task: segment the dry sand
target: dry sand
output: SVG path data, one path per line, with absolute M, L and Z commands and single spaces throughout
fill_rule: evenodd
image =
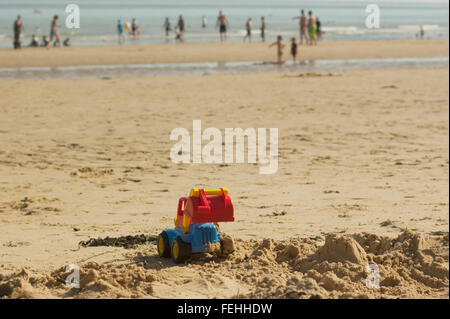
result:
M 405 297 L 448 298 L 449 158 L 449 109 L 448 68 L 433 69 L 358 71 L 300 74 L 296 73 L 150 77 L 133 78 L 0 81 L 0 261 L 0 297 L 270 297 L 294 298 Z M 159 259 L 153 242 L 128 248 L 107 246 L 79 248 L 78 243 L 90 238 L 144 234 L 157 235 L 163 228 L 172 227 L 178 198 L 186 195 L 191 187 L 222 187 L 228 187 L 235 206 L 236 223 L 222 223 L 222 228 L 237 239 L 236 252 L 226 258 L 199 256 L 186 265 L 174 266 L 172 261 Z M 279 127 L 279 171 L 274 175 L 258 175 L 258 166 L 249 164 L 213 165 L 173 164 L 169 158 L 171 129 L 182 126 L 192 131 L 192 119 L 201 119 L 204 127 Z M 68 290 L 64 285 L 64 267 L 75 263 L 81 267 L 82 290 Z M 367 263 L 375 263 L 380 267 L 381 289 L 368 289 L 365 285 Z
M 180 44 L 164 44 L 142 45 L 78 47 L 60 48 L 25 48 L 19 51 L 8 49 L 0 49 L 0 67 L 52 66 L 92 65 L 128 64 L 183 62 L 202 62 L 253 61 L 272 61 L 276 59 L 276 48 L 269 48 L 269 43 L 254 43 L 250 44 L 234 43 L 221 44 L 217 43 L 184 43 Z M 380 40 L 378 41 L 332 41 L 320 43 L 317 47 L 308 47 L 300 46 L 299 51 L 299 59 L 309 60 L 315 59 L 379 58 L 388 57 L 415 57 L 448 56 L 449 52 L 449 40 L 406 40 L 392 41 Z M 285 54 L 285 59 L 290 59 L 289 51 L 286 47 Z

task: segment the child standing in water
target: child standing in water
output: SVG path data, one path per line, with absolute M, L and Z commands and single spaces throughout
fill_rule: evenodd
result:
M 118 42 L 119 44 L 123 44 L 124 40 L 124 36 L 123 31 L 124 33 L 124 27 L 121 21 L 122 20 L 118 20 L 117 25 L 118 38 Z
M 282 63 L 283 65 L 283 50 L 285 46 L 282 42 L 282 37 L 280 34 L 277 38 L 277 41 L 271 44 L 269 47 L 275 46 L 276 44 L 277 48 L 277 63 L 281 65 Z
M 296 38 L 294 37 L 292 37 L 291 40 L 291 53 L 293 60 L 294 64 L 296 64 L 297 48 Z
M 265 34 L 266 26 L 265 17 L 261 17 L 261 26 L 260 31 L 261 31 L 260 35 L 261 33 L 261 38 L 262 42 L 265 42 Z
M 135 18 L 132 19 L 131 28 L 131 35 L 133 39 L 137 39 L 140 34 L 140 28 Z
M 243 40 L 245 43 L 246 39 L 249 39 L 249 42 L 251 42 L 252 30 L 252 20 L 253 19 L 249 18 L 246 23 L 246 31 L 247 33 Z
M 164 27 L 165 31 L 166 41 L 169 37 L 169 34 L 171 30 L 171 24 L 169 18 L 170 17 L 166 17 L 163 27 Z

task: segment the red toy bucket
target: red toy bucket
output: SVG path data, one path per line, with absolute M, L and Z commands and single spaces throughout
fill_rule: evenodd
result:
M 187 197 L 184 212 L 189 218 L 191 222 L 197 223 L 218 222 L 230 222 L 234 221 L 234 208 L 231 199 L 227 194 L 227 190 L 223 188 L 219 190 L 215 190 L 193 189 L 189 197 Z

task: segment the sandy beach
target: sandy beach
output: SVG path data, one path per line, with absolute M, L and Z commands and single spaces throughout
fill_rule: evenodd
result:
M 0 80 L 0 146 L 0 298 L 35 297 L 64 297 L 225 298 L 229 297 L 286 298 L 448 298 L 449 158 L 449 68 L 430 69 L 330 71 L 326 72 L 223 75 L 61 79 L 55 80 Z M 185 44 L 176 45 L 125 46 L 49 49 L 0 50 L 0 67 L 159 63 L 207 61 L 261 61 L 274 59 L 274 51 L 265 44 Z M 226 258 L 212 255 L 201 256 L 182 266 L 158 257 L 154 240 L 161 230 L 173 226 L 178 198 L 187 195 L 192 187 L 228 187 L 235 207 L 236 222 L 221 224 L 222 229 L 236 239 L 235 253 Z M 168 139 L 173 128 L 182 127 L 192 132 L 192 120 L 202 120 L 202 127 L 279 128 L 279 169 L 275 175 L 260 175 L 256 164 L 174 164 L 169 157 L 173 142 Z M 325 42 L 314 48 L 299 48 L 303 59 L 448 56 L 448 41 Z M 85 247 L 77 245 L 92 238 L 133 236 L 147 234 L 146 243 L 122 247 L 107 246 Z M 69 290 L 64 286 L 65 268 L 69 264 L 80 265 L 82 288 Z M 380 266 L 381 289 L 368 289 L 365 284 L 366 266 L 371 262 Z
M 249 44 L 233 43 L 191 43 L 187 42 L 176 44 L 130 45 L 118 46 L 103 46 L 56 48 L 25 48 L 17 52 L 11 49 L 0 49 L 0 67 L 53 66 L 100 65 L 134 64 L 187 62 L 219 62 L 242 61 L 273 61 L 277 58 L 275 48 L 269 48 L 270 43 L 253 43 Z M 326 41 L 315 47 L 300 46 L 298 59 L 303 60 L 326 59 L 377 58 L 420 57 L 435 57 L 448 56 L 449 50 L 449 40 L 429 39 L 431 40 L 406 40 L 390 41 L 386 40 L 372 41 Z M 288 46 L 284 53 L 284 59 L 290 59 Z M 287 46 L 289 41 L 284 41 Z

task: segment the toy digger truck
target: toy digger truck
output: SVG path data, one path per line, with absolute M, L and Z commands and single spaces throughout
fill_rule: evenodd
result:
M 212 190 L 200 189 L 192 189 L 189 196 L 180 198 L 178 204 L 177 216 L 174 221 L 176 228 L 163 230 L 158 238 L 157 245 L 159 256 L 168 258 L 172 257 L 175 263 L 180 263 L 190 258 L 193 253 L 200 253 L 216 251 L 219 249 L 220 255 L 233 251 L 233 243 L 231 238 L 220 233 L 217 222 L 230 222 L 234 221 L 234 208 L 230 197 L 226 188 L 221 188 Z

